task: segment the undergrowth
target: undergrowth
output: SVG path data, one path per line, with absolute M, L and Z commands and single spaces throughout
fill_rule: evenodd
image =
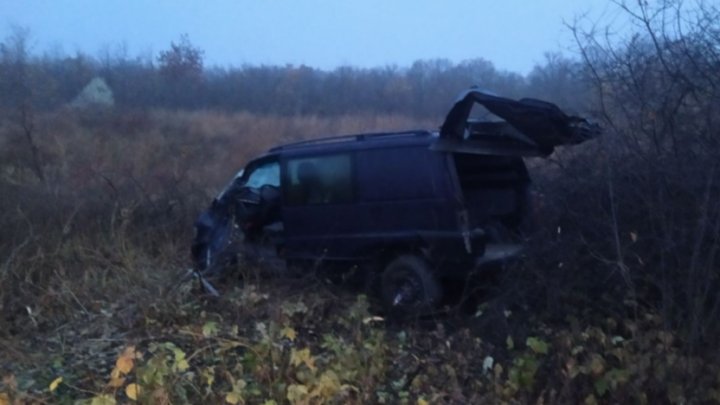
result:
M 570 403 L 626 402 L 645 403 L 719 400 L 717 365 L 680 351 L 674 334 L 663 330 L 658 316 L 648 313 L 637 319 L 582 319 L 582 313 L 569 316 L 562 326 L 506 310 L 502 316 L 510 320 L 518 316 L 533 335 L 521 339 L 510 334 L 500 346 L 485 341 L 474 316 L 429 319 L 403 325 L 389 323 L 367 297 L 331 287 L 311 278 L 292 280 L 266 280 L 261 283 L 230 287 L 221 299 L 204 299 L 191 293 L 189 285 L 154 299 L 145 310 L 134 312 L 132 328 L 122 324 L 122 315 L 132 303 L 116 304 L 36 336 L 40 341 L 16 342 L 15 350 L 24 354 L 5 366 L 1 398 L 4 403 L 85 403 L 89 404 L 140 403 L 257 403 L 261 404 L 376 403 L 522 403 L 539 401 Z

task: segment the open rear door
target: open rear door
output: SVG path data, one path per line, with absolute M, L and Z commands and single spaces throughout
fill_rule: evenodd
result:
M 567 115 L 554 104 L 539 100 L 526 98 L 519 100 L 514 100 L 484 93 L 474 87 L 462 93 L 448 113 L 440 131 L 439 139 L 431 148 L 435 150 L 491 155 L 532 156 L 546 156 L 552 153 L 556 146 L 578 144 L 599 135 L 601 131 L 599 126 L 580 117 Z M 489 111 L 505 121 L 492 122 L 468 120 L 471 110 L 475 103 L 482 105 Z

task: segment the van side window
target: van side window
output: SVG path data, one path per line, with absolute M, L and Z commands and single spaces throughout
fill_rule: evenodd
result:
M 341 203 L 352 201 L 352 161 L 349 154 L 335 155 L 293 159 L 289 160 L 287 164 L 287 203 L 296 205 Z
M 276 160 L 275 162 L 269 162 L 256 167 L 248 176 L 245 186 L 252 188 L 260 188 L 265 185 L 269 185 L 279 187 L 280 185 L 280 169 L 279 164 Z

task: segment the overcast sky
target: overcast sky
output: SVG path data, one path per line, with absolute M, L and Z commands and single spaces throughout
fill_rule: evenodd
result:
M 186 32 L 191 42 L 205 51 L 206 65 L 277 64 L 301 64 L 328 69 L 341 65 L 370 67 L 392 64 L 406 67 L 416 59 L 447 58 L 454 62 L 480 57 L 490 60 L 499 68 L 526 74 L 537 63 L 542 62 L 545 51 L 566 51 L 572 47 L 571 35 L 562 23 L 586 13 L 594 17 L 607 13 L 607 0 L 252 0 L 0 0 L 0 32 L 7 36 L 12 25 L 30 28 L 34 50 L 39 53 L 55 47 L 70 55 L 79 50 L 97 57 L 102 49 L 124 43 L 130 56 L 156 54 Z

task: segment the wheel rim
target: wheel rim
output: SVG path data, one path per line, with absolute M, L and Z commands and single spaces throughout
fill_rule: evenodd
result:
M 422 287 L 419 279 L 409 272 L 404 272 L 404 274 L 400 275 L 394 280 L 391 306 L 398 308 L 418 306 L 422 300 Z

